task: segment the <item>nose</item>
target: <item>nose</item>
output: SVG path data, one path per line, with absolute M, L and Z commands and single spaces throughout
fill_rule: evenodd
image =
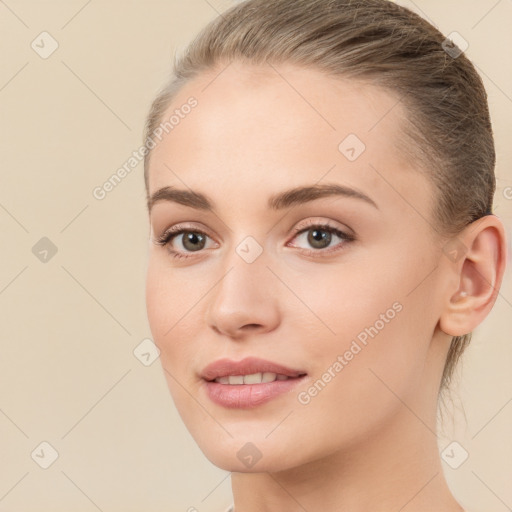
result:
M 279 282 L 274 273 L 268 268 L 266 259 L 261 256 L 255 261 L 249 264 L 236 254 L 229 261 L 227 269 L 218 283 L 208 296 L 209 300 L 206 316 L 207 325 L 217 333 L 236 339 L 240 339 L 252 334 L 270 332 L 278 327 L 281 313 L 278 304 Z

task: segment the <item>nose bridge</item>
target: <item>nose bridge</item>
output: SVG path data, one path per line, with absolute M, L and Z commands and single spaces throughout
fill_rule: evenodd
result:
M 263 330 L 269 330 L 275 328 L 279 320 L 277 280 L 271 271 L 267 268 L 268 258 L 261 245 L 252 237 L 247 236 L 224 258 L 222 276 L 212 291 L 208 307 L 207 321 L 210 326 L 225 334 L 236 336 L 238 331 L 247 325 L 256 326 Z

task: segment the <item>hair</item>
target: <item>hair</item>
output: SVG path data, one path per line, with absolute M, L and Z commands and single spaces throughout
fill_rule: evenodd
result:
M 432 226 L 439 235 L 452 241 L 470 223 L 485 215 L 491 214 L 495 187 L 495 150 L 486 92 L 482 81 L 473 64 L 456 45 L 448 46 L 446 37 L 423 18 L 406 8 L 386 0 L 247 0 L 225 11 L 206 26 L 189 45 L 179 58 L 175 55 L 172 77 L 152 103 L 146 122 L 144 140 L 148 143 L 173 99 L 182 86 L 203 72 L 215 72 L 235 61 L 257 65 L 287 63 L 322 72 L 329 76 L 359 80 L 379 86 L 396 95 L 406 108 L 402 128 L 404 136 L 395 142 L 398 148 L 432 179 L 436 192 L 432 215 Z M 449 385 L 458 361 L 471 339 L 471 333 L 452 337 L 441 381 L 441 391 Z M 148 170 L 151 153 L 147 151 L 144 160 L 144 178 L 148 194 Z

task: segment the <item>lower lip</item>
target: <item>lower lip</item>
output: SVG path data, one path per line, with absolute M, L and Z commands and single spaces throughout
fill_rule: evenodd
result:
M 217 404 L 227 408 L 251 408 L 267 402 L 285 393 L 289 392 L 305 379 L 305 376 L 283 380 L 277 380 L 267 383 L 234 385 L 217 383 L 218 382 L 205 381 L 207 394 L 212 401 Z

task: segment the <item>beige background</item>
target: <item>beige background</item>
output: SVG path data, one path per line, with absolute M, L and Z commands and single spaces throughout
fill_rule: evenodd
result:
M 93 198 L 92 189 L 103 184 L 140 147 L 144 118 L 153 96 L 168 75 L 172 53 L 185 45 L 202 26 L 232 4 L 229 0 L 73 1 L 0 0 L 0 138 L 0 204 L 1 252 L 0 281 L 1 348 L 0 365 L 0 511 L 188 511 L 219 511 L 231 502 L 229 473 L 212 466 L 196 447 L 173 406 L 158 359 L 146 367 L 133 352 L 150 333 L 146 318 L 144 288 L 148 230 L 141 163 L 102 201 Z M 454 494 L 469 512 L 504 512 L 512 508 L 512 422 L 511 267 L 494 310 L 475 335 L 464 362 L 464 384 L 453 394 L 458 417 L 453 428 L 447 420 L 439 450 L 456 440 L 470 455 L 457 470 L 443 464 Z M 510 241 L 512 220 L 512 181 L 512 1 L 404 0 L 404 4 L 431 20 L 446 34 L 457 30 L 469 43 L 468 55 L 480 69 L 489 94 L 498 151 L 496 213 L 505 221 Z M 44 60 L 30 46 L 46 30 L 60 45 L 53 54 Z M 44 263 L 31 250 L 45 236 L 58 248 Z M 42 442 L 47 441 L 59 454 L 53 465 L 44 470 L 39 464 L 50 461 L 51 451 Z

